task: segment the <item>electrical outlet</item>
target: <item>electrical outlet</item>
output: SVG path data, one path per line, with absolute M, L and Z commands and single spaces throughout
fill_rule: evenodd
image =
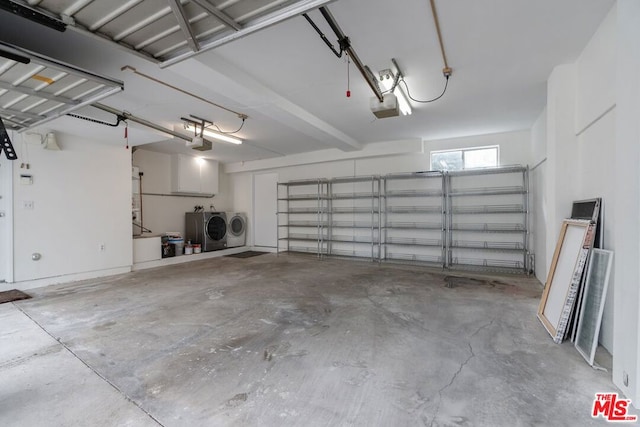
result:
M 106 251 L 106 247 L 105 243 L 101 243 L 100 242 L 99 247 L 100 252 L 102 252 Z
M 33 210 L 34 208 L 34 202 L 32 201 L 23 201 L 23 207 L 24 209 Z

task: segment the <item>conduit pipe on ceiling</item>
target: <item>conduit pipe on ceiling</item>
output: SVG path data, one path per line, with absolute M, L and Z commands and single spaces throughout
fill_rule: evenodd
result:
M 452 69 L 449 67 L 444 46 L 443 41 L 439 20 L 435 4 L 435 0 L 430 0 L 431 9 L 438 38 L 442 56 L 444 64 L 443 73 L 446 78 L 452 74 Z
M 127 112 L 121 111 L 109 106 L 99 103 L 92 103 L 91 106 L 104 111 L 124 118 L 124 120 L 129 120 L 150 128 L 172 136 L 183 140 L 188 142 L 192 142 L 192 138 L 181 134 L 172 130 L 168 129 L 147 120 L 135 116 Z
M 376 81 L 372 77 L 365 66 L 361 61 L 352 47 L 348 38 L 346 37 L 330 12 L 326 7 L 320 7 L 319 10 L 337 37 L 340 44 L 340 48 L 343 49 L 350 58 L 362 75 L 380 102 L 384 102 L 384 97 L 380 90 Z
M 142 77 L 159 84 L 192 97 L 208 104 L 224 110 L 231 113 L 235 114 L 239 118 L 244 120 L 248 118 L 248 115 L 233 110 L 216 103 L 208 100 L 200 96 L 188 91 L 173 85 L 154 77 L 144 73 L 140 72 L 135 68 L 126 64 L 125 66 L 121 67 L 121 71 L 130 71 L 134 74 Z

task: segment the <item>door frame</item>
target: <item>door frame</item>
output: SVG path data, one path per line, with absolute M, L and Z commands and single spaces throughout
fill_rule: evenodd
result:
M 7 283 L 13 283 L 14 279 L 13 246 L 14 233 L 13 226 L 13 167 L 15 162 L 9 160 L 4 156 L 0 156 L 0 194 L 3 199 L 0 205 L 0 209 L 4 212 L 5 216 L 0 221 L 0 234 L 7 237 L 0 240 L 0 263 L 2 263 L 2 269 L 0 269 L 0 281 L 3 280 Z M 2 277 L 2 270 L 5 277 Z
M 252 194 L 252 205 L 251 209 L 252 213 L 252 221 L 253 226 L 251 228 L 252 242 L 252 246 L 257 246 L 256 243 L 256 191 L 255 187 L 256 179 L 261 176 L 268 175 L 275 175 L 275 183 L 274 189 L 276 198 L 276 212 L 278 208 L 277 203 L 277 185 L 279 178 L 278 172 L 266 172 L 264 173 L 257 173 L 252 174 L 251 182 Z M 259 246 L 262 250 L 272 249 L 276 251 L 278 243 L 277 230 L 276 231 L 276 237 L 275 246 Z M 277 216 L 277 212 L 273 213 Z M 276 228 L 277 226 L 277 218 L 276 220 Z

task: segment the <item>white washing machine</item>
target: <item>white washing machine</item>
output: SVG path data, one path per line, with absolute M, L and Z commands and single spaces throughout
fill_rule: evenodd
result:
M 243 213 L 229 212 L 226 213 L 227 223 L 227 248 L 245 246 L 246 242 L 247 219 L 247 215 Z

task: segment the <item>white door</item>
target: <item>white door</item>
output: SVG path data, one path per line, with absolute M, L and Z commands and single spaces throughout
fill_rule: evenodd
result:
M 0 282 L 13 282 L 13 275 L 12 271 L 13 259 L 12 243 L 13 239 L 12 226 L 12 161 L 7 160 L 3 153 L 0 153 Z
M 276 248 L 277 244 L 277 219 L 276 215 L 277 209 L 277 190 L 278 174 L 276 173 L 253 175 L 253 233 L 255 246 Z

